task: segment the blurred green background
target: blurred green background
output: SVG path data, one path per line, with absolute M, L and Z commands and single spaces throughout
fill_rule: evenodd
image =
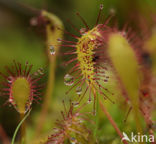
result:
M 46 82 L 47 80 L 48 71 L 47 67 L 48 63 L 48 59 L 46 55 L 45 44 L 45 40 L 44 27 L 34 26 L 31 25 L 30 22 L 33 18 L 38 16 L 35 12 L 40 10 L 45 9 L 53 13 L 59 17 L 65 25 L 65 29 L 75 34 L 75 32 L 67 21 L 67 19 L 70 19 L 74 25 L 75 25 L 79 28 L 83 27 L 82 23 L 75 13 L 79 12 L 86 21 L 90 28 L 94 27 L 99 10 L 99 5 L 103 3 L 104 7 L 102 14 L 101 22 L 104 22 L 104 19 L 108 17 L 111 13 L 115 13 L 115 20 L 118 24 L 121 29 L 128 21 L 130 27 L 131 26 L 139 32 L 142 30 L 140 26 L 142 22 L 141 20 L 144 19 L 149 27 L 152 22 L 152 16 L 156 14 L 156 0 L 0 0 L 0 71 L 5 73 L 4 66 L 7 65 L 12 65 L 12 60 L 20 61 L 23 65 L 27 61 L 31 64 L 33 64 L 33 71 L 34 71 L 41 67 L 45 68 L 46 77 L 41 81 Z M 69 68 L 63 67 L 62 64 L 65 60 L 62 56 L 61 52 L 66 51 L 65 49 L 61 48 L 60 53 L 57 58 L 56 77 L 54 92 L 53 97 L 51 101 L 50 109 L 45 124 L 43 134 L 49 133 L 52 129 L 56 118 L 60 117 L 59 111 L 62 109 L 61 104 L 60 104 L 63 99 L 68 100 L 72 96 L 74 92 L 70 93 L 68 96 L 64 94 L 68 88 L 64 85 L 63 78 Z M 19 114 L 12 107 L 6 106 L 0 108 L 0 122 L 10 139 L 19 121 Z M 102 142 L 100 143 L 113 143 L 114 141 L 118 141 L 115 143 L 120 143 L 120 139 L 116 139 L 117 135 L 107 120 L 104 116 L 100 115 L 101 119 L 99 129 L 99 136 Z M 123 121 L 125 113 L 118 104 L 114 105 L 108 104 L 109 110 L 115 120 L 118 124 L 121 129 L 123 130 L 127 128 L 130 130 L 133 129 L 133 122 L 130 128 L 129 124 L 124 124 Z M 37 105 L 33 103 L 33 109 L 30 116 L 28 121 L 29 125 L 27 130 L 28 132 L 27 136 L 30 141 L 33 134 L 33 130 L 35 126 L 36 121 L 39 116 L 41 108 L 41 104 Z M 3 98 L 0 97 L 0 104 L 2 105 L 4 102 Z M 71 38 L 65 35 L 65 38 L 70 40 Z M 131 121 L 131 116 L 128 120 Z

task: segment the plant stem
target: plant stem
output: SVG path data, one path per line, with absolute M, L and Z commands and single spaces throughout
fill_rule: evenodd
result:
M 26 121 L 23 121 L 23 122 L 20 129 L 20 140 L 21 144 L 23 144 L 23 141 L 25 141 L 26 127 Z M 24 114 L 20 114 L 20 120 L 21 122 L 24 117 Z
M 118 135 L 119 135 L 122 140 L 123 136 L 120 130 L 115 122 L 112 118 L 108 111 L 106 109 L 102 102 L 99 100 L 100 106 L 102 110 L 112 125 L 116 131 Z M 128 144 L 125 140 L 121 141 L 125 144 Z
M 29 115 L 31 111 L 31 108 L 29 111 L 23 118 L 18 125 L 15 131 L 12 139 L 11 144 L 14 144 L 17 133 L 20 127 L 23 123 L 25 120 Z
M 43 126 L 47 115 L 49 106 L 51 101 L 51 97 L 53 92 L 54 83 L 55 79 L 54 81 L 55 77 L 55 63 L 56 63 L 54 59 L 53 63 L 50 63 L 49 67 L 49 71 L 48 82 L 45 96 L 43 101 L 44 101 L 43 103 L 41 112 L 40 117 L 38 121 L 36 130 L 35 137 L 39 136 L 41 131 L 42 131 Z

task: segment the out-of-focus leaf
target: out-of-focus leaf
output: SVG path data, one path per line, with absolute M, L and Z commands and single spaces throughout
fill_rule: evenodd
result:
M 52 55 L 50 51 L 50 46 L 52 46 L 53 47 L 56 54 L 57 56 L 58 51 L 59 53 L 60 41 L 59 43 L 58 39 L 62 39 L 63 37 L 63 31 L 64 27 L 62 22 L 58 17 L 53 14 L 46 11 L 42 11 L 42 16 L 49 21 L 49 22 L 46 27 L 47 39 L 47 48 L 49 59 L 53 60 L 55 56 L 55 55 Z
M 139 70 L 139 66 L 137 62 L 137 59 L 133 50 L 128 42 L 122 35 L 118 33 L 114 33 L 109 36 L 108 47 L 108 53 L 116 71 L 120 79 L 123 86 L 126 90 L 132 105 L 136 121 L 137 128 L 139 132 L 143 131 L 141 129 L 139 118 L 139 80 L 140 74 Z
M 138 64 L 136 58 L 136 57 L 133 50 L 128 43 L 125 38 L 124 38 L 119 34 L 112 34 L 109 39 L 108 46 L 109 47 L 108 50 L 109 54 L 114 66 L 122 81 L 128 93 L 131 98 L 132 102 L 136 105 L 138 104 L 138 100 L 139 84 L 139 73 Z

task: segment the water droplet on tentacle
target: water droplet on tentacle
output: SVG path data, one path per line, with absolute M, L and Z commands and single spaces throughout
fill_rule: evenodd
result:
M 68 86 L 69 86 L 73 85 L 74 81 L 74 80 L 73 76 L 72 76 L 68 74 L 67 73 L 64 77 L 64 84 Z
M 37 17 L 32 17 L 30 20 L 30 24 L 33 26 L 37 26 L 38 22 L 38 21 Z
M 80 34 L 83 35 L 85 35 L 87 31 L 87 29 L 85 28 L 81 28 L 80 30 Z
M 93 101 L 90 99 L 86 102 L 89 104 Z
M 37 74 L 43 75 L 44 73 L 44 72 L 43 68 L 39 68 L 37 72 L 39 73 Z
M 73 106 L 75 107 L 79 106 L 79 102 L 73 102 Z
M 102 10 L 104 6 L 102 5 L 104 4 L 100 4 L 100 9 Z
M 13 102 L 13 98 L 9 98 L 9 102 L 12 103 Z
M 76 138 L 72 137 L 70 139 L 71 144 L 76 144 L 77 142 Z
M 55 49 L 53 45 L 50 45 L 49 47 L 50 53 L 51 55 L 55 55 L 56 51 L 55 53 Z
M 78 86 L 76 89 L 76 92 L 79 96 L 82 92 L 82 87 Z
M 10 76 L 8 78 L 7 77 L 8 83 L 12 83 L 13 79 L 13 78 L 14 77 Z
M 28 62 L 25 62 L 25 66 L 28 66 Z
M 28 112 L 30 110 L 30 106 L 28 105 L 26 105 L 24 114 Z M 31 106 L 31 103 L 30 104 Z
M 34 75 L 37 76 L 38 76 L 38 72 L 35 72 Z
M 60 43 L 63 41 L 61 40 L 63 39 L 59 38 L 56 40 Z

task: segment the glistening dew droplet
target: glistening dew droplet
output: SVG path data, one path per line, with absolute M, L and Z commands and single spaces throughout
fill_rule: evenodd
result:
M 8 80 L 8 83 L 12 83 L 13 79 L 10 75 L 7 80 Z
M 13 102 L 13 98 L 9 98 L 9 102 L 12 103 Z
M 43 75 L 44 73 L 44 72 L 43 68 L 39 68 L 37 72 L 39 73 L 37 74 Z
M 55 53 L 55 49 L 53 45 L 50 45 L 49 47 L 50 53 L 51 55 L 55 55 L 56 51 Z
M 70 139 L 71 144 L 76 144 L 77 142 L 76 138 L 72 137 Z
M 64 81 L 65 85 L 69 86 L 73 85 L 74 81 L 74 80 L 73 76 L 72 76 L 68 74 L 67 73 L 64 77 Z
M 63 39 L 59 38 L 56 40 L 60 43 L 63 41 L 61 40 Z
M 80 30 L 80 34 L 82 35 L 86 35 L 85 34 L 87 31 L 87 29 L 85 28 L 81 28 Z
M 73 106 L 75 107 L 79 106 L 79 102 L 75 102 L 77 101 L 73 102 Z
M 78 86 L 76 89 L 76 92 L 79 96 L 82 92 L 82 87 Z
M 89 104 L 93 101 L 90 99 L 86 102 Z
M 82 123 L 85 121 L 81 119 L 80 120 L 79 122 Z
M 102 5 L 104 4 L 100 4 L 100 9 L 102 10 L 104 6 Z

